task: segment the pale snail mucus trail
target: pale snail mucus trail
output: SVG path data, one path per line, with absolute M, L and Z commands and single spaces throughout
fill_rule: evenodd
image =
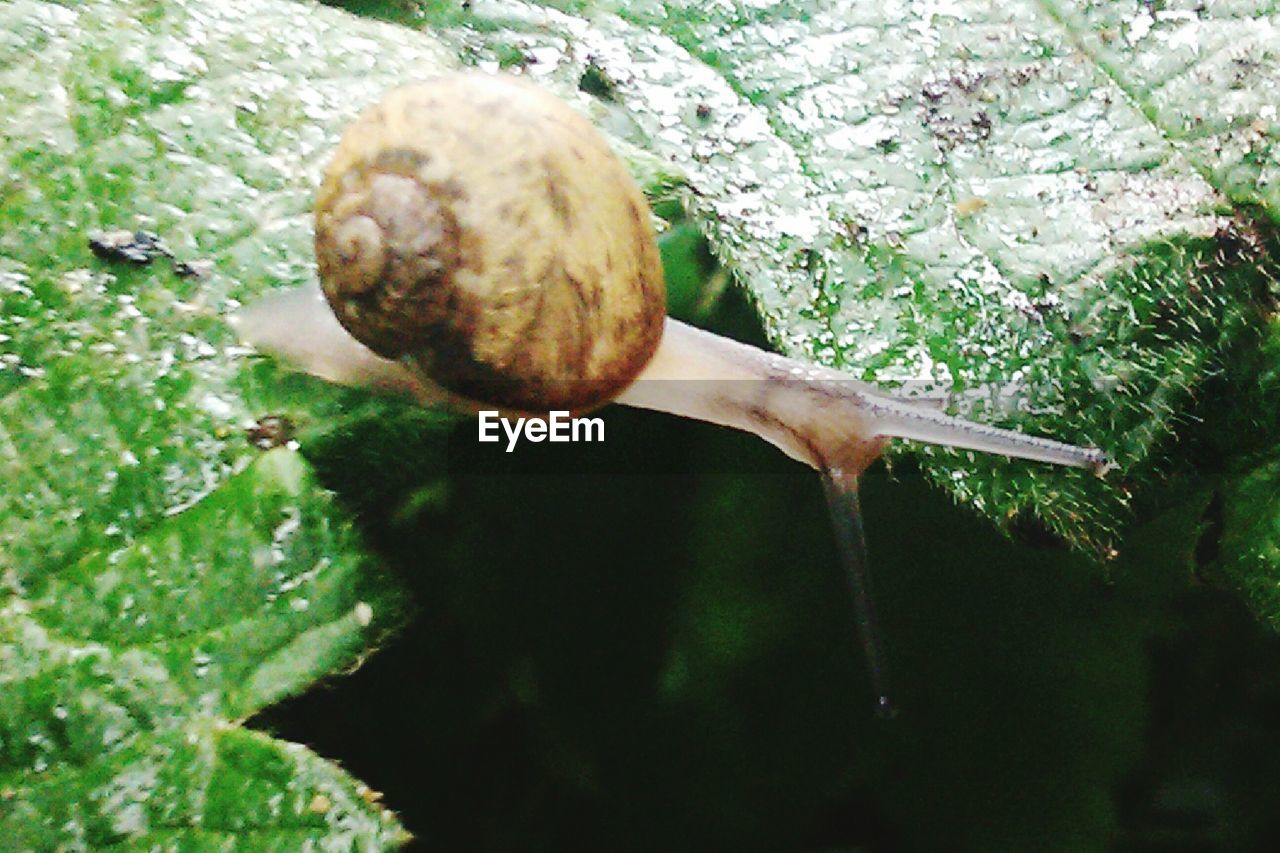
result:
M 1102 471 L 1107 461 L 1100 451 L 972 423 L 890 397 L 835 370 L 768 353 L 665 317 L 665 283 L 647 200 L 598 131 L 564 102 L 536 86 L 506 75 L 466 73 L 394 90 L 348 127 L 328 167 L 316 202 L 316 246 L 320 285 L 269 295 L 238 311 L 231 320 L 247 344 L 330 381 L 396 390 L 462 411 L 493 409 L 537 415 L 552 410 L 587 411 L 613 401 L 753 432 L 822 473 L 847 562 L 874 673 L 879 670 L 868 596 L 861 576 L 861 534 L 856 505 L 856 478 L 879 454 L 888 438 L 897 437 Z

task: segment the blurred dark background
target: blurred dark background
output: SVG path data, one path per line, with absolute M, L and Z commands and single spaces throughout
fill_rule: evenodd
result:
M 375 412 L 303 443 L 325 482 L 352 511 L 370 546 L 412 592 L 404 627 L 358 670 L 271 709 L 252 724 L 317 749 L 381 792 L 424 849 L 473 850 L 609 849 L 890 850 L 1280 850 L 1280 640 L 1254 620 L 1235 595 L 1198 582 L 1196 553 L 1214 533 L 1204 521 L 1209 496 L 1187 487 L 1127 533 L 1120 558 L 1103 567 L 1032 530 L 1007 534 L 930 486 L 909 461 L 877 466 L 866 476 L 862 502 L 898 717 L 877 718 L 818 478 L 753 437 L 648 412 L 609 407 L 602 445 L 525 445 L 509 456 L 475 444 L 473 423 L 449 421 L 393 404 L 378 404 Z M 664 243 L 674 313 L 741 338 L 760 338 L 752 314 L 709 263 L 696 236 L 678 228 Z

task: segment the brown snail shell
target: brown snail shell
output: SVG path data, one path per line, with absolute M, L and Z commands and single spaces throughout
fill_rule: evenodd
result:
M 348 129 L 328 170 L 317 201 L 316 246 L 325 304 L 314 284 L 262 297 L 231 317 L 243 340 L 324 379 L 406 392 L 425 404 L 475 408 L 486 403 L 528 413 L 589 409 L 611 400 L 750 431 L 821 471 L 844 560 L 854 586 L 858 619 L 881 709 L 888 709 L 872 609 L 865 589 L 865 547 L 858 518 L 857 479 L 892 436 L 1082 468 L 1103 475 L 1112 466 L 1102 451 L 965 421 L 889 396 L 834 370 L 786 358 L 664 318 L 665 293 L 658 251 L 644 198 L 602 138 L 587 122 L 554 97 L 516 79 L 468 74 L 395 90 Z
M 424 378 L 463 398 L 519 411 L 584 410 L 603 405 L 628 386 L 651 359 L 662 337 L 666 287 L 646 199 L 599 132 L 561 100 L 533 85 L 509 76 L 463 73 L 393 90 L 347 129 L 328 168 L 316 204 L 316 247 L 322 289 L 341 325 L 357 339 L 382 357 L 403 360 Z
M 317 203 L 316 241 L 321 283 L 263 296 L 230 318 L 244 341 L 329 381 L 397 390 L 428 404 L 470 409 L 499 407 L 526 413 L 590 409 L 612 400 L 753 432 L 814 468 L 854 479 L 893 437 L 1083 468 L 1102 474 L 1112 466 L 1102 451 L 950 417 L 931 407 L 888 396 L 838 371 L 777 355 L 664 318 L 665 295 L 659 254 L 644 198 L 597 130 L 556 97 L 514 77 L 468 72 L 394 90 L 348 128 L 326 173 Z

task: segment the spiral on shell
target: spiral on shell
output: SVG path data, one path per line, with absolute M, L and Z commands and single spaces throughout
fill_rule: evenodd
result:
M 559 99 L 533 85 L 511 77 L 468 72 L 394 90 L 347 129 L 325 175 L 316 205 L 316 249 L 322 288 L 339 321 L 353 336 L 383 357 L 402 359 L 426 378 L 466 399 L 519 411 L 586 410 L 603 404 L 627 386 L 651 358 L 662 336 L 666 291 L 656 241 L 643 195 L 596 129 Z

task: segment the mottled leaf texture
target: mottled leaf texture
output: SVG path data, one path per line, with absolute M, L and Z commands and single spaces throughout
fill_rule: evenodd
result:
M 173 844 L 292 849 L 307 843 L 337 848 L 394 842 L 403 832 L 367 789 L 330 763 L 301 747 L 237 728 L 235 721 L 351 660 L 363 651 L 376 613 L 389 606 L 381 592 L 364 588 L 360 556 L 295 453 L 277 448 L 189 509 L 159 522 L 116 549 L 92 551 L 41 576 L 28 575 L 0 609 L 0 824 L 14 849 L 48 849 L 69 844 L 95 849 L 126 841 L 139 847 Z
M 336 766 L 302 748 L 237 728 L 244 717 L 358 661 L 397 620 L 398 588 L 370 564 L 341 514 L 297 453 L 284 447 L 265 452 L 247 441 L 244 426 L 268 415 L 283 415 L 303 427 L 343 408 L 341 393 L 246 359 L 223 320 L 239 299 L 310 276 L 308 207 L 317 163 L 355 110 L 401 75 L 438 70 L 441 56 L 425 39 L 328 10 L 284 3 L 0 3 L 0 605 L 0 831 L 13 849 L 96 849 L 115 844 L 251 849 L 382 847 L 404 835 L 374 795 Z M 119 229 L 155 232 L 167 249 L 146 265 L 94 258 L 90 237 Z
M 576 4 L 576 14 L 514 3 L 475 3 L 466 28 L 451 31 L 458 44 L 495 62 L 521 56 L 532 74 L 607 83 L 606 96 L 627 105 L 633 140 L 679 165 L 693 190 L 689 202 L 718 252 L 738 270 L 778 347 L 883 383 L 950 393 L 954 412 L 1108 450 L 1122 473 L 1103 483 L 1078 473 L 923 448 L 926 469 L 937 482 L 998 520 L 1028 512 L 1075 541 L 1104 549 L 1117 533 L 1133 483 L 1145 483 L 1170 453 L 1175 429 L 1187 422 L 1196 386 L 1215 370 L 1273 287 L 1274 263 L 1263 249 L 1280 217 L 1279 30 L 1274 3 L 1017 2 L 612 3 Z
M 343 124 L 393 83 L 463 65 L 505 67 L 547 82 L 649 158 L 632 158 L 649 185 L 680 174 L 690 214 L 753 298 L 777 347 L 888 385 L 948 394 L 954 412 L 1108 450 L 1120 469 L 1107 477 L 913 447 L 933 480 L 997 521 L 1028 514 L 1096 553 L 1112 547 L 1133 495 L 1158 484 L 1197 421 L 1197 394 L 1260 331 L 1274 299 L 1274 227 L 1280 220 L 1277 103 L 1280 34 L 1274 2 L 902 2 L 423 4 L 424 32 L 285 0 L 17 2 L 0 2 L 0 832 L 20 847 L 150 845 L 271 848 L 382 846 L 402 832 L 345 773 L 312 753 L 236 727 L 253 711 L 357 660 L 395 619 L 396 585 L 376 570 L 300 457 L 285 448 L 264 453 L 245 440 L 244 425 L 273 414 L 306 428 L 337 418 L 365 397 L 290 375 L 238 348 L 223 318 L 248 297 L 313 276 L 308 209 L 320 166 Z M 1274 607 L 1274 461 L 1234 478 L 1223 496 L 1228 570 L 1262 608 Z M 139 266 L 92 256 L 90 235 L 118 230 L 155 232 L 171 254 Z M 1250 398 L 1262 435 L 1275 428 L 1266 394 Z

